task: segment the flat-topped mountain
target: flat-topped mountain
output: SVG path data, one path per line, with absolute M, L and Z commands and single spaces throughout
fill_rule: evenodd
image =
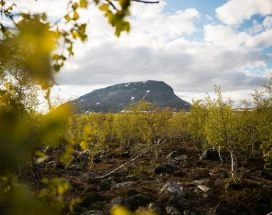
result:
M 100 89 L 94 90 L 93 92 L 89 93 L 69 102 L 71 104 L 73 104 L 76 113 L 101 112 L 119 112 L 127 109 L 128 106 L 141 100 L 144 100 L 162 108 L 169 108 L 173 110 L 186 110 L 190 109 L 191 105 L 187 102 L 181 99 L 175 95 L 173 89 L 163 81 L 156 81 L 150 80 L 143 82 L 132 82 L 119 84 Z

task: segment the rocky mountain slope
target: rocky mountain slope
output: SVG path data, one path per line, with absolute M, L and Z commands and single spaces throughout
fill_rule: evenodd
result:
M 174 94 L 173 90 L 170 86 L 165 83 L 161 81 L 152 81 L 150 80 L 145 82 L 135 82 L 125 83 L 119 84 L 96 90 L 88 94 L 82 96 L 70 102 L 75 108 L 75 113 L 101 112 L 119 112 L 126 109 L 129 105 L 137 102 L 142 99 L 163 108 L 170 108 L 174 110 L 186 110 L 190 109 L 191 104 L 183 100 Z

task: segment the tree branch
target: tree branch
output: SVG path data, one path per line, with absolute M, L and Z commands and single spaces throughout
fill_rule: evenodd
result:
M 160 140 L 161 139 L 157 140 L 156 144 L 155 144 L 144 152 L 135 157 L 119 166 L 111 171 L 101 176 L 96 177 L 99 179 L 103 179 L 108 177 L 120 169 L 121 169 L 129 164 L 133 162 L 147 153 L 151 150 L 157 147 L 162 144 L 164 144 L 166 140 L 165 139 L 162 143 Z
M 132 0 L 130 1 L 135 2 L 147 4 L 157 4 L 161 1 L 157 0 L 153 0 L 151 1 L 145 0 Z M 115 1 L 119 1 L 117 0 L 112 0 Z
M 132 1 L 146 4 L 157 4 L 161 1 L 152 1 L 138 0 L 130 0 Z

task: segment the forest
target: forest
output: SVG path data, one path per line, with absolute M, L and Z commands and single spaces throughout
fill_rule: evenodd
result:
M 88 9 L 89 4 L 87 0 L 69 1 L 67 13 L 59 22 L 52 23 L 47 14 L 15 13 L 16 5 L 5 0 L 0 0 L 1 21 L 0 26 L 0 214 L 6 215 L 67 214 L 95 215 L 110 214 L 115 215 L 196 214 L 236 214 L 269 215 L 272 211 L 272 77 L 251 96 L 236 108 L 231 100 L 223 97 L 221 88 L 215 85 L 215 96 L 207 95 L 204 99 L 194 101 L 190 111 L 175 112 L 169 109 L 162 109 L 143 100 L 133 104 L 124 113 L 97 113 L 73 114 L 73 106 L 54 106 L 50 99 L 50 90 L 55 84 L 55 76 L 63 67 L 67 59 L 74 55 L 73 46 L 76 41 L 83 42 L 87 40 L 86 29 L 88 24 L 78 22 L 81 12 Z M 122 33 L 131 31 L 128 19 L 131 0 L 107 1 L 96 0 L 95 4 L 115 30 L 115 34 L 118 38 Z M 37 110 L 39 90 L 42 92 L 49 108 L 48 114 Z M 150 1 L 138 3 L 156 3 Z

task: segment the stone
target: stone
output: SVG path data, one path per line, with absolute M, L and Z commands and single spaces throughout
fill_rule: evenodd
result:
M 181 215 L 180 211 L 176 208 L 171 206 L 167 206 L 165 209 L 167 215 Z
M 180 170 L 175 172 L 174 171 L 173 176 L 178 177 L 185 177 L 186 176 L 186 172 L 182 170 Z
M 102 151 L 97 152 L 94 157 L 93 160 L 94 163 L 98 163 L 102 162 L 102 160 L 106 158 L 106 156 L 107 152 L 104 150 L 100 150 Z
M 125 181 L 127 182 L 118 183 L 112 186 L 112 189 L 117 189 L 131 186 L 135 183 L 132 181 Z
M 112 188 L 112 186 L 115 186 L 116 184 L 117 183 L 113 180 L 115 179 L 109 178 L 104 180 L 99 184 L 98 189 L 100 191 L 104 191 L 108 190 Z
M 79 208 L 80 207 L 90 208 L 94 203 L 104 201 L 103 195 L 102 197 L 99 193 L 91 193 L 89 194 L 84 198 L 83 199 L 79 204 Z
M 182 155 L 175 157 L 174 160 L 179 161 L 185 161 L 189 158 L 188 157 L 187 155 Z
M 205 160 L 216 161 L 220 161 L 220 159 L 219 154 L 217 150 L 209 149 L 208 149 L 204 151 L 200 157 L 200 160 Z
M 103 211 L 99 210 L 93 210 L 83 213 L 85 215 L 103 215 Z
M 204 185 L 199 185 L 196 187 L 206 193 L 207 192 L 211 189 L 210 188 Z
M 172 159 L 181 155 L 181 153 L 177 151 L 172 151 L 174 152 L 169 153 L 166 158 L 168 159 Z
M 141 206 L 147 206 L 150 202 L 151 200 L 146 196 L 142 196 L 144 195 L 136 194 L 138 195 L 134 195 L 128 198 L 128 205 L 130 210 L 134 211 L 140 207 Z
M 89 160 L 89 156 L 90 156 L 88 152 L 86 151 L 76 151 L 76 160 L 80 162 L 88 162 Z
M 163 193 L 168 195 L 173 196 L 180 198 L 182 198 L 186 195 L 185 194 L 183 190 L 183 188 L 180 183 L 176 182 L 168 182 L 161 188 L 160 193 Z
M 156 166 L 155 171 L 154 169 L 155 174 L 159 174 L 163 173 L 172 174 L 177 170 L 176 166 L 173 164 L 160 164 Z
M 206 184 L 209 182 L 209 179 L 203 179 L 199 180 L 195 180 L 194 179 L 193 184 L 199 185 Z
M 221 201 L 216 207 L 215 211 L 215 215 L 232 215 L 236 214 L 235 211 L 235 210 L 231 204 L 226 201 Z
M 196 213 L 190 210 L 185 210 L 183 213 L 183 215 L 196 215 Z
M 148 205 L 148 209 L 157 215 L 159 215 L 163 214 L 162 211 L 162 210 L 158 204 L 157 206 L 157 204 L 153 202 Z
M 109 208 L 111 208 L 116 205 L 125 206 L 123 207 L 128 207 L 128 202 L 121 196 L 116 196 L 115 198 L 111 199 L 110 203 Z
M 83 168 L 82 164 L 73 164 L 69 166 L 68 169 L 71 170 L 77 170 L 78 171 L 83 170 Z

